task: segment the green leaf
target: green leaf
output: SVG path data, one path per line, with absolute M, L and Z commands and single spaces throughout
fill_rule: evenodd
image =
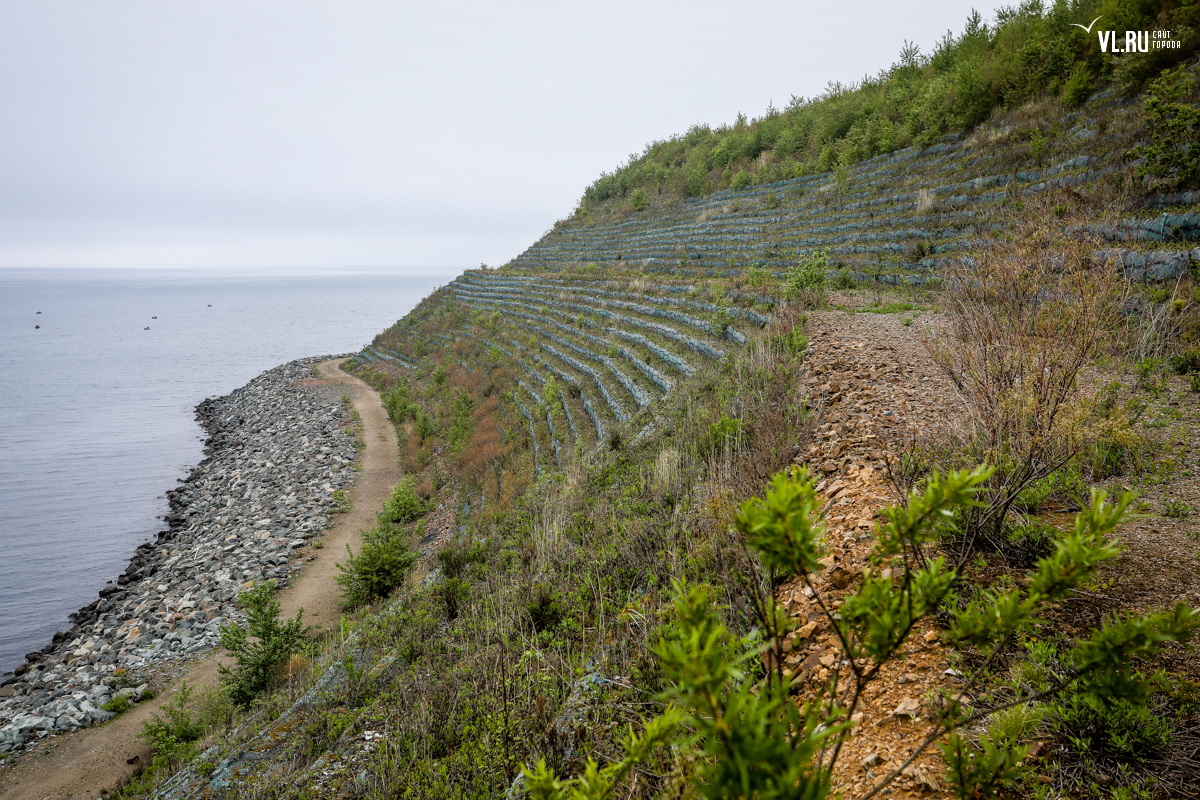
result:
M 819 501 L 806 467 L 802 467 L 789 475 L 783 472 L 775 475 L 764 497 L 751 499 L 745 502 L 735 516 L 735 527 L 747 537 L 747 544 L 759 554 L 765 566 L 785 575 L 807 574 L 821 570 L 820 558 L 825 554 L 820 540 L 825 532 Z

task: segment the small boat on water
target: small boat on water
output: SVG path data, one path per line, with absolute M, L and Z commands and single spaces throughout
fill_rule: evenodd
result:
M 36 324 L 35 325 L 35 329 L 40 329 L 40 325 Z
M 42 313 L 41 311 L 37 311 L 36 313 L 37 315 L 41 315 Z
M 157 316 L 152 316 L 152 319 L 156 320 L 157 318 Z
M 149 331 L 151 327 L 147 326 L 143 329 Z

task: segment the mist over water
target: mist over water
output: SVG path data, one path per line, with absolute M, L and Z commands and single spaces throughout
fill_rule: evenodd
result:
M 384 273 L 337 274 L 321 273 L 237 275 L 229 272 L 189 273 L 137 270 L 0 270 L 0 554 L 0 672 L 12 670 L 28 651 L 43 648 L 55 631 L 69 627 L 67 615 L 97 598 L 99 589 L 122 573 L 135 548 L 164 528 L 165 494 L 202 458 L 203 432 L 194 419 L 194 406 L 206 397 L 226 394 L 273 366 L 301 357 L 355 351 L 459 272 L 435 271 L 427 275 Z

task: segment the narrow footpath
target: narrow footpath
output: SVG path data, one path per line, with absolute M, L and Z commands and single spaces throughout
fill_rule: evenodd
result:
M 305 622 L 325 629 L 337 624 L 340 617 L 336 585 L 337 563 L 345 559 L 347 544 L 358 547 L 361 530 L 373 524 L 376 513 L 401 477 L 396 434 L 377 393 L 361 381 L 339 369 L 340 359 L 320 363 L 319 370 L 325 383 L 341 386 L 361 418 L 362 434 L 366 446 L 360 456 L 361 474 L 349 493 L 352 509 L 338 518 L 336 526 L 326 533 L 325 545 L 279 597 L 285 616 L 290 616 L 303 607 Z M 138 764 L 148 763 L 151 753 L 138 739 L 143 720 L 162 707 L 178 684 L 179 680 L 153 700 L 138 704 L 112 722 L 44 740 L 38 749 L 20 756 L 15 767 L 0 773 L 0 797 L 4 800 L 70 800 L 101 797 L 101 789 L 109 790 L 126 780 Z M 214 652 L 193 663 L 183 678 L 194 688 L 217 683 L 220 654 Z

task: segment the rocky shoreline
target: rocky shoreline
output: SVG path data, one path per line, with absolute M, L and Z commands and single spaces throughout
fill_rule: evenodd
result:
M 350 418 L 336 389 L 312 379 L 314 365 L 334 355 L 297 360 L 269 370 L 225 397 L 205 400 L 196 407 L 197 418 L 208 434 L 204 459 L 178 488 L 166 493 L 171 507 L 156 541 L 139 545 L 124 574 L 100 590 L 100 598 L 72 615 L 73 628 L 54 635 L 52 642 L 0 681 L 0 752 L 17 752 L 48 736 L 112 719 L 114 713 L 103 708 L 119 696 L 135 702 L 145 690 L 144 673 L 157 664 L 197 655 L 219 643 L 220 626 L 243 619 L 234 601 L 238 593 L 258 581 L 274 579 L 281 588 L 299 566 L 299 548 L 326 528 L 339 503 L 333 493 L 354 483 L 355 439 L 344 429 Z

